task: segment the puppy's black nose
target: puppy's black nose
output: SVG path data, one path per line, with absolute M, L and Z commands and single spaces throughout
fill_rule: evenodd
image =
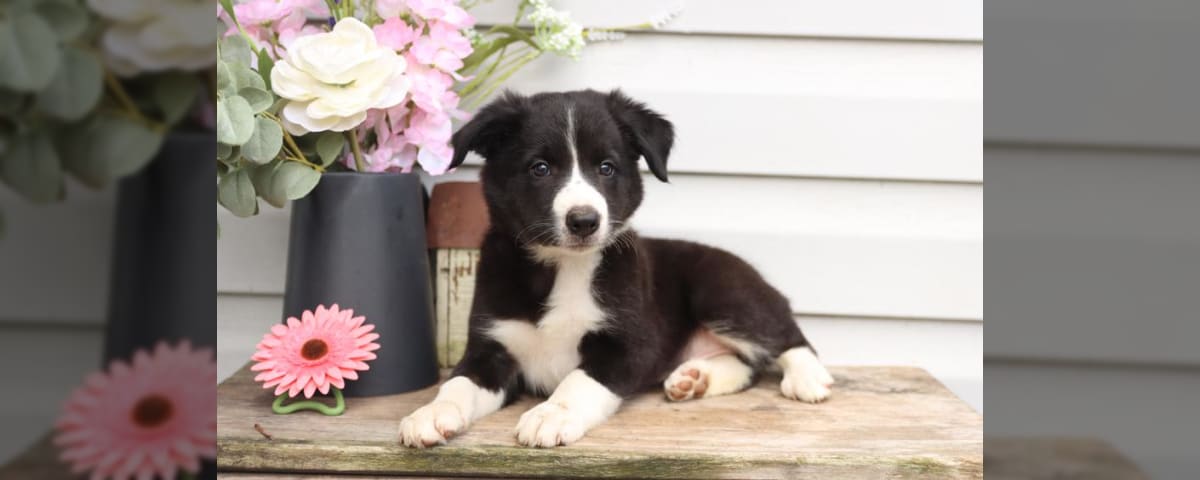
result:
M 598 228 L 600 219 L 600 215 L 595 209 L 588 207 L 576 207 L 568 211 L 565 221 L 569 232 L 580 237 L 586 237 L 595 232 Z

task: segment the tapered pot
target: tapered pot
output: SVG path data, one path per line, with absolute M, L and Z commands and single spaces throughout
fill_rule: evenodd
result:
M 165 140 L 160 152 L 143 170 L 121 180 L 118 187 L 109 306 L 104 347 L 104 366 L 112 359 L 129 359 L 137 349 L 152 349 L 160 340 L 173 344 L 185 339 L 195 346 L 216 347 L 216 271 L 215 267 L 217 228 L 213 208 L 216 146 L 211 133 L 171 133 Z
M 302 311 L 335 304 L 364 316 L 380 336 L 377 358 L 369 362 L 369 370 L 359 374 L 359 379 L 346 382 L 345 394 L 349 396 L 370 396 L 400 393 L 425 388 L 438 380 L 433 324 L 432 294 L 425 231 L 425 190 L 418 177 L 412 174 L 325 173 L 310 195 L 293 203 L 290 231 L 283 318 L 302 316 Z

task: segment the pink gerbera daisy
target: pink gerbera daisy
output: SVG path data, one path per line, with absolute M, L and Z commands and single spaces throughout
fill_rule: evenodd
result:
M 185 340 L 174 348 L 161 341 L 152 352 L 138 350 L 130 363 L 114 360 L 106 372 L 92 373 L 71 395 L 57 424 L 56 444 L 62 449 L 61 458 L 71 464 L 75 474 L 90 470 L 92 479 L 147 479 L 155 477 L 174 479 L 179 469 L 199 473 L 201 459 L 216 459 L 216 365 L 212 350 L 208 348 L 194 348 Z
M 275 387 L 275 395 L 286 393 L 293 398 L 301 392 L 309 399 L 317 391 L 327 395 L 331 386 L 340 389 L 345 389 L 344 380 L 358 379 L 357 372 L 369 369 L 365 362 L 376 358 L 374 351 L 381 347 L 374 342 L 380 335 L 372 332 L 374 325 L 364 325 L 365 318 L 361 316 L 354 317 L 352 309 L 340 310 L 336 304 L 327 309 L 322 304 L 313 311 L 304 311 L 300 319 L 289 317 L 286 325 L 275 325 L 257 346 L 257 352 L 251 357 L 257 363 L 250 369 L 261 372 L 254 380 L 264 382 L 264 388 Z

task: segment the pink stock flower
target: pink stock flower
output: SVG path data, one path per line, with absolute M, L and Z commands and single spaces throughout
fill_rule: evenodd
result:
M 409 68 L 406 74 L 411 81 L 410 94 L 413 103 L 419 108 L 427 112 L 439 112 L 445 109 L 443 101 L 453 85 L 454 79 L 446 73 L 436 69 L 427 67 L 418 63 L 411 55 L 407 55 Z
M 398 51 L 406 50 L 420 35 L 420 30 L 410 26 L 401 19 L 397 17 L 393 17 L 388 19 L 383 23 L 375 26 L 373 29 L 377 42 L 381 45 L 386 46 Z
M 407 11 L 407 0 L 375 0 L 374 6 L 376 12 L 381 18 L 388 19 L 398 17 Z
M 447 24 L 436 22 L 430 25 L 428 34 L 420 36 L 415 40 L 411 51 L 413 59 L 422 64 L 434 66 L 446 72 L 454 72 L 463 67 L 462 59 L 471 54 L 472 48 L 469 40 L 456 28 Z
M 438 175 L 446 172 L 452 157 L 453 150 L 449 145 L 452 133 L 452 127 L 450 117 L 444 112 L 430 113 L 423 110 L 418 110 L 412 113 L 409 127 L 405 131 L 408 142 L 418 147 L 417 160 L 425 170 L 431 174 Z
M 376 359 L 374 351 L 381 347 L 373 341 L 380 337 L 372 332 L 374 325 L 364 325 L 365 317 L 354 317 L 351 309 L 342 310 L 335 304 L 327 310 L 322 304 L 313 311 L 304 311 L 299 319 L 292 317 L 287 319 L 286 325 L 277 324 L 264 336 L 252 358 L 256 362 L 250 370 L 262 372 L 254 380 L 264 382 L 264 388 L 276 387 L 275 396 L 286 392 L 291 398 L 303 392 L 307 399 L 317 391 L 327 395 L 331 386 L 343 389 L 345 379 L 353 380 L 358 378 L 357 371 L 364 371 L 369 368 L 365 361 Z
M 56 424 L 57 433 L 53 441 L 62 449 L 61 458 L 72 465 L 72 470 L 77 474 L 90 470 L 92 479 L 175 478 L 180 469 L 193 473 L 199 473 L 201 459 L 216 459 L 216 363 L 211 348 L 194 348 L 185 340 L 175 348 L 162 341 L 151 352 L 142 349 L 135 353 L 131 362 L 113 361 L 106 372 L 93 373 L 70 396 Z
M 240 23 L 259 48 L 265 48 L 272 57 L 279 58 L 281 54 L 271 47 L 271 40 L 276 36 L 284 47 L 297 37 L 319 32 L 320 28 L 310 25 L 306 25 L 309 15 L 318 16 L 328 16 L 328 8 L 322 0 L 248 0 L 244 2 L 234 4 L 234 11 Z M 221 8 L 217 14 L 227 25 L 226 36 L 238 34 L 238 29 Z
M 408 9 L 417 16 L 429 21 L 439 21 L 456 28 L 461 29 L 473 26 L 475 22 L 474 18 L 465 10 L 458 6 L 454 0 L 407 0 Z

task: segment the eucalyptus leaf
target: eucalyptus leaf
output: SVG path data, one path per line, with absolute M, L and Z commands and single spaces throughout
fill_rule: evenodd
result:
M 49 134 L 45 131 L 38 131 L 31 134 L 17 137 L 12 139 L 7 151 L 0 159 L 0 178 L 17 192 L 36 203 L 45 203 L 60 200 L 63 195 L 63 170 L 58 156 L 53 147 Z
M 63 153 L 65 167 L 75 177 L 88 186 L 99 188 L 114 180 L 136 172 L 143 168 L 160 149 L 163 139 L 162 134 L 126 117 L 110 114 L 99 114 L 81 125 L 64 128 L 58 137 L 59 150 Z
M 343 152 L 346 144 L 344 136 L 337 132 L 323 132 L 318 135 L 316 145 L 317 153 L 321 160 L 322 166 L 328 166 L 334 162 Z
M 252 87 L 239 89 L 238 95 L 246 99 L 250 105 L 253 112 L 257 114 L 267 110 L 271 107 L 275 100 L 274 95 L 267 91 Z
M 279 191 L 275 188 L 273 181 L 276 173 L 282 164 L 289 163 L 287 160 L 278 159 L 268 164 L 253 167 L 251 177 L 258 195 L 269 204 L 277 208 L 283 208 L 288 200 L 283 191 Z
M 273 189 L 277 192 L 281 192 L 289 200 L 296 200 L 302 198 L 312 191 L 319 182 L 321 174 L 312 168 L 297 162 L 288 161 L 281 164 L 272 179 Z
M 227 92 L 233 88 L 233 77 L 229 70 L 229 67 L 225 62 L 218 60 L 216 65 L 217 79 L 217 88 L 219 92 Z
M 239 35 L 231 35 L 221 40 L 219 44 L 219 58 L 225 62 L 245 64 L 255 58 L 249 45 L 243 37 Z
M 164 122 L 171 125 L 176 124 L 189 110 L 196 103 L 200 90 L 200 80 L 193 75 L 177 72 L 173 72 L 158 76 L 154 79 L 152 94 L 154 101 L 162 113 Z
M 266 86 L 262 79 L 258 74 L 245 64 L 222 61 L 218 63 L 218 91 L 225 95 L 230 96 L 237 95 L 240 90 L 247 88 L 252 88 L 266 91 Z
M 271 79 L 270 81 L 271 72 L 274 67 L 274 60 L 269 55 L 266 48 L 259 50 L 257 69 L 260 76 L 263 80 L 266 86 L 267 90 L 271 90 Z
M 8 87 L 19 91 L 37 91 L 49 84 L 60 64 L 62 55 L 57 36 L 52 28 L 39 16 L 30 12 L 16 12 L 0 18 L 0 86 Z
M 26 94 L 5 89 L 0 88 L 0 115 L 15 115 L 25 106 Z
M 66 0 L 41 0 L 34 9 L 48 23 L 61 41 L 69 41 L 77 38 L 87 30 L 89 18 L 88 14 L 79 3 Z
M 103 86 L 103 71 L 100 62 L 92 53 L 76 47 L 66 47 L 63 52 L 63 62 L 51 82 L 37 96 L 36 105 L 39 110 L 59 119 L 70 121 L 78 120 L 91 112 L 101 97 Z
M 240 169 L 221 176 L 218 183 L 218 201 L 236 216 L 243 217 L 248 217 L 258 213 L 258 204 L 254 186 L 249 173 L 246 169 Z
M 253 134 L 249 140 L 240 147 L 244 157 L 258 164 L 265 164 L 270 162 L 278 155 L 283 144 L 283 134 L 279 124 L 272 120 L 258 116 L 256 120 L 256 127 Z
M 234 145 L 242 145 L 249 140 L 255 129 L 255 116 L 248 102 L 242 97 L 233 96 L 218 99 L 216 110 L 217 116 L 217 138 L 218 142 Z

